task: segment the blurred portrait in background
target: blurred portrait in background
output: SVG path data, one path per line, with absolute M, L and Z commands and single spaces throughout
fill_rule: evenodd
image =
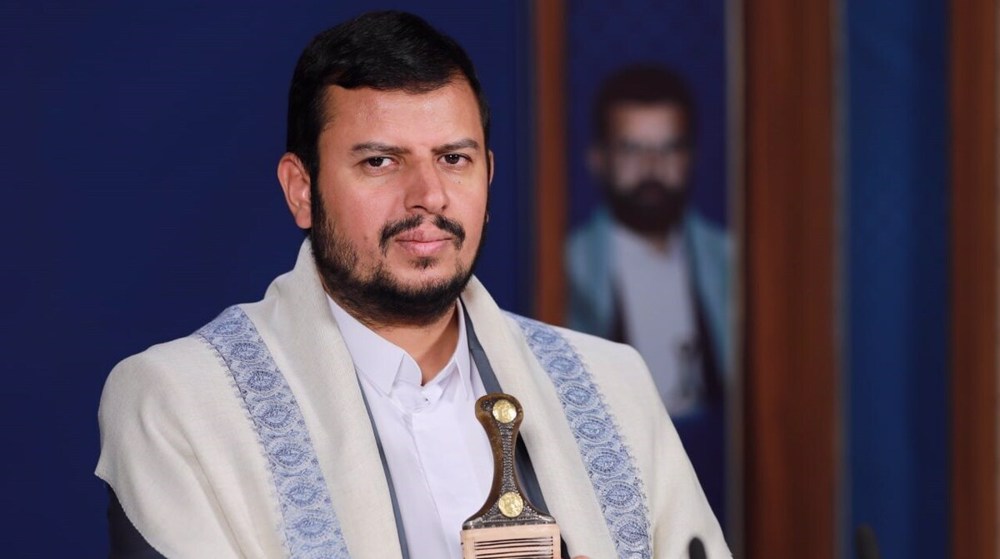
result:
M 674 71 L 661 64 L 635 64 L 616 69 L 599 85 L 592 111 L 593 138 L 586 154 L 586 164 L 600 193 L 599 203 L 590 216 L 571 232 L 566 249 L 567 282 L 570 288 L 567 321 L 568 327 L 634 346 L 646 360 L 662 401 L 675 423 L 713 505 L 719 509 L 723 506 L 726 384 L 730 369 L 729 310 L 731 243 L 725 230 L 700 214 L 691 202 L 693 167 L 697 155 L 697 103 L 684 79 Z
M 702 217 L 688 205 L 692 161 L 696 151 L 694 133 L 695 105 L 687 86 L 675 73 L 661 66 L 627 66 L 605 81 L 594 108 L 594 142 L 588 154 L 588 164 L 601 187 L 604 203 L 570 238 L 567 256 L 571 293 L 568 321 L 570 327 L 635 346 L 648 362 L 660 394 L 671 416 L 686 416 L 721 398 L 721 368 L 725 366 L 729 249 L 725 231 Z

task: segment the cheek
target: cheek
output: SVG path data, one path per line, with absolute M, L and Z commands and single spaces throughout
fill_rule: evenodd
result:
M 648 167 L 641 158 L 636 156 L 617 155 L 611 158 L 611 164 L 609 168 L 608 177 L 612 184 L 624 190 L 628 190 L 637 183 L 642 174 L 649 171 Z
M 486 221 L 487 201 L 487 197 L 485 193 L 481 194 L 478 193 L 463 202 L 464 210 L 459 218 L 466 231 L 466 247 L 470 246 L 474 249 L 476 244 L 481 240 L 482 232 Z M 476 241 L 476 243 L 472 243 L 468 241 Z
M 638 166 L 630 164 L 621 164 L 615 166 L 612 170 L 611 177 L 612 183 L 621 190 L 630 190 L 638 182 L 640 173 Z
M 690 168 L 690 157 L 676 157 L 666 160 L 660 167 L 660 172 L 663 179 L 670 185 L 682 185 L 686 183 Z
M 348 248 L 357 255 L 366 258 L 365 254 L 370 252 L 367 232 L 364 224 L 366 219 L 363 214 L 356 212 L 352 213 L 341 211 L 339 207 L 328 203 L 326 207 L 326 216 L 327 228 L 332 234 L 331 241 L 335 242 L 342 248 Z
M 364 250 L 373 252 L 381 253 L 380 240 L 382 230 L 390 223 L 400 218 L 397 216 L 391 216 L 376 212 L 369 209 L 361 210 L 354 216 L 355 230 L 353 235 L 357 242 Z
M 332 214 L 337 221 L 339 231 L 356 243 L 377 243 L 381 229 L 392 217 L 391 213 L 386 211 L 386 204 L 377 197 L 370 194 L 363 196 L 353 192 L 340 192 L 331 197 L 335 205 L 334 214 Z

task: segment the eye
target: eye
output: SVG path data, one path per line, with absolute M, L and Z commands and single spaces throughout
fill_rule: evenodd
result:
M 643 153 L 643 148 L 635 143 L 627 142 L 622 142 L 616 146 L 615 150 L 619 156 L 626 157 L 635 157 Z
M 386 166 L 390 158 L 379 156 L 375 156 L 377 157 L 372 157 L 365 160 L 366 165 L 372 168 L 382 168 Z
M 467 157 L 461 154 L 450 153 L 452 154 L 445 154 L 442 159 L 447 164 L 452 166 L 461 164 L 464 162 L 469 161 Z

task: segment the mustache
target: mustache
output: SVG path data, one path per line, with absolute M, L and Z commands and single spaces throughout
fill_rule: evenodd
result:
M 387 250 L 388 244 L 393 237 L 419 227 L 428 217 L 418 214 L 399 220 L 387 223 L 381 230 L 379 243 L 380 249 L 384 252 Z M 455 237 L 455 245 L 460 245 L 464 242 L 466 235 L 464 227 L 458 222 L 440 215 L 433 216 L 433 225 Z

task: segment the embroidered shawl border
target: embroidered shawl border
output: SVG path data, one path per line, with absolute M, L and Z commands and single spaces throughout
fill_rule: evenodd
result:
M 216 352 L 230 373 L 267 458 L 284 522 L 285 542 L 292 557 L 350 557 L 318 461 L 294 395 L 252 322 L 238 306 L 229 308 L 195 334 Z M 569 422 L 619 556 L 625 558 L 651 558 L 650 528 L 646 498 L 634 459 L 624 442 L 601 394 L 579 355 L 569 342 L 549 325 L 509 313 L 521 328 L 531 349 L 555 385 L 565 414 Z
M 283 522 L 285 544 L 291 558 L 349 558 L 348 552 L 316 454 L 294 395 L 253 323 L 241 308 L 233 305 L 195 334 L 213 349 L 227 368 L 260 441 L 271 473 Z
M 574 347 L 552 327 L 534 320 L 508 313 L 521 328 L 531 349 L 555 385 L 564 412 L 569 422 L 613 540 L 619 557 L 633 559 L 647 559 L 652 557 L 651 536 L 647 499 L 634 459 L 624 442 L 601 393 Z

